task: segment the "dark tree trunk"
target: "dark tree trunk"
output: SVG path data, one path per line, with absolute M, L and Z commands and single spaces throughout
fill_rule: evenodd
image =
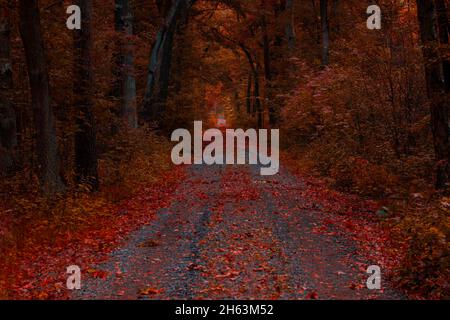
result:
M 115 0 L 115 29 L 120 35 L 118 50 L 117 67 L 116 74 L 118 83 L 117 86 L 117 92 L 119 96 L 120 106 L 120 111 L 124 124 L 129 128 L 137 128 L 136 93 L 136 83 L 134 75 L 134 54 L 133 56 L 134 47 L 130 38 L 133 34 L 133 15 L 131 6 L 129 0 Z
M 263 113 L 260 94 L 259 69 L 259 65 L 255 63 L 251 53 L 245 45 L 241 43 L 238 44 L 246 56 L 249 64 L 253 81 L 253 109 L 252 113 L 257 113 L 257 123 L 259 128 L 263 128 Z
M 316 42 L 318 45 L 321 44 L 321 37 L 322 39 L 321 32 L 320 11 L 320 7 L 319 9 L 319 12 L 317 12 L 316 0 L 311 0 L 312 8 L 312 9 L 314 13 L 314 17 L 316 29 Z
M 277 120 L 277 116 L 276 111 L 272 104 L 273 90 L 272 78 L 271 59 L 270 40 L 268 35 L 266 19 L 264 15 L 262 22 L 263 32 L 264 63 L 264 67 L 265 83 L 266 89 L 265 91 L 267 100 L 269 107 L 268 109 L 269 113 L 269 119 L 271 126 L 275 125 Z M 261 123 L 264 120 L 260 119 Z
M 296 42 L 296 38 L 294 28 L 294 16 L 293 12 L 294 0 L 286 0 L 285 5 L 286 12 L 288 16 L 287 22 L 285 28 L 286 42 L 287 40 L 288 47 L 290 50 L 294 49 Z
M 268 107 L 269 117 L 269 122 L 272 128 L 274 126 L 278 123 L 278 113 L 272 101 L 268 102 L 270 103 Z
M 446 0 L 435 0 L 437 15 L 439 30 L 439 36 L 440 42 L 444 44 L 448 44 L 449 38 L 449 28 L 450 26 L 448 20 L 448 5 Z
M 96 131 L 95 120 L 93 114 L 93 103 L 92 99 L 93 91 L 92 53 L 91 21 L 92 17 L 92 0 L 77 0 L 82 13 L 82 22 L 81 29 L 74 31 L 75 61 L 74 66 L 75 83 L 74 92 L 75 101 L 74 105 L 77 116 L 76 122 L 78 127 L 75 137 L 75 154 L 77 182 L 89 185 L 92 190 L 97 190 L 99 186 L 98 177 L 97 155 L 96 144 Z
M 329 30 L 328 9 L 328 0 L 320 0 L 320 15 L 321 19 L 322 35 L 322 65 L 326 67 L 329 63 L 329 48 L 330 44 L 329 35 Z
M 450 28 L 450 24 L 448 20 L 448 14 L 449 6 L 448 1 L 444 0 L 435 0 L 438 19 L 438 23 L 439 37 L 441 45 L 448 50 Z M 450 93 L 450 56 L 448 53 L 443 60 L 443 64 L 445 84 L 446 93 Z
M 332 29 L 336 32 L 339 32 L 340 30 L 340 21 L 339 12 L 340 4 L 340 0 L 333 0 L 332 7 L 332 16 L 334 28 Z
M 251 112 L 252 101 L 251 97 L 252 87 L 252 73 L 249 73 L 247 82 L 246 99 L 246 108 L 247 114 L 250 114 Z
M 11 103 L 13 85 L 12 72 L 11 49 L 11 40 L 10 33 L 11 29 L 10 16 L 10 4 L 5 1 L 0 5 L 0 175 L 9 171 L 13 165 L 13 156 L 12 156 L 14 149 L 17 145 L 17 140 L 16 117 L 14 107 Z
M 437 163 L 437 169 L 436 188 L 444 188 L 448 180 L 448 174 L 449 146 L 448 107 L 445 95 L 445 84 L 442 59 L 439 50 L 439 41 L 437 17 L 437 13 L 434 1 L 424 0 L 417 0 L 418 18 L 419 22 L 426 77 L 427 90 L 430 101 L 431 113 L 431 125 L 434 141 L 434 146 Z
M 264 16 L 262 19 L 263 39 L 264 59 L 264 65 L 265 79 L 270 82 L 271 80 L 271 67 L 270 42 L 269 35 L 268 35 L 266 19 Z
M 41 28 L 39 10 L 37 0 L 19 0 L 20 24 L 20 31 L 23 42 L 28 70 L 32 103 L 33 115 L 36 132 L 36 146 L 39 169 L 39 175 L 42 189 L 45 194 L 49 195 L 54 193 L 63 191 L 64 187 L 59 172 L 59 158 L 54 116 L 50 106 L 49 83 L 48 73 L 44 50 L 44 46 Z
M 166 17 L 170 9 L 172 4 L 172 0 L 156 0 L 156 4 L 159 12 L 162 17 Z
M 239 92 L 238 91 L 234 91 L 233 98 L 236 109 L 237 114 L 239 114 L 241 110 L 241 100 L 239 96 Z
M 156 121 L 160 124 L 165 110 L 165 106 L 168 95 L 168 90 L 170 75 L 170 70 L 172 57 L 173 41 L 176 30 L 179 23 L 187 13 L 193 1 L 191 0 L 174 0 L 162 26 L 160 29 L 153 44 L 149 65 L 148 76 L 144 99 L 142 118 L 148 121 Z
M 0 94 L 5 94 L 3 90 L 10 91 L 12 87 L 12 73 L 11 50 L 11 36 L 10 7 L 6 2 L 2 2 L 0 9 L 0 70 L 0 85 L 3 91 Z
M 263 126 L 263 113 L 261 101 L 260 92 L 259 74 L 257 70 L 253 75 L 254 85 L 254 89 L 253 93 L 254 101 L 254 109 L 257 114 L 257 122 L 258 128 L 262 128 Z

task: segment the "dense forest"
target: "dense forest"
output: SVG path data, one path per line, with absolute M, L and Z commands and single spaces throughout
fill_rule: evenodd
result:
M 172 165 L 170 134 L 177 128 L 192 128 L 195 120 L 214 128 L 221 118 L 229 128 L 280 129 L 281 165 L 314 190 L 312 207 L 324 208 L 346 218 L 376 225 L 386 237 L 374 241 L 386 244 L 382 250 L 391 283 L 409 297 L 440 299 L 449 298 L 448 247 L 450 201 L 449 188 L 449 93 L 450 87 L 449 16 L 447 0 L 256 0 L 250 1 L 238 0 L 0 0 L 0 275 L 0 298 L 60 298 L 65 290 L 49 286 L 52 267 L 64 272 L 74 255 L 65 249 L 77 251 L 82 262 L 90 265 L 97 262 L 94 257 L 117 247 L 116 238 L 147 222 L 148 216 L 171 203 L 175 192 L 190 174 L 187 168 Z M 248 195 L 236 186 L 226 191 L 241 199 Z M 92 267 L 87 274 L 101 279 L 105 275 Z M 144 295 L 159 295 L 158 289 L 148 289 Z M 79 27 L 76 15 L 79 8 L 81 15 Z

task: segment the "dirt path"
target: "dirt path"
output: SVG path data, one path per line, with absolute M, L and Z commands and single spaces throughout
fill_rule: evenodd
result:
M 325 214 L 318 205 L 309 206 L 301 194 L 302 182 L 282 168 L 280 174 L 272 177 L 261 177 L 257 166 L 191 166 L 188 180 L 177 190 L 177 200 L 168 208 L 160 211 L 152 223 L 131 234 L 127 243 L 112 254 L 108 262 L 95 268 L 107 272 L 107 277 L 83 277 L 82 289 L 73 295 L 73 299 L 194 299 L 198 298 L 219 299 L 363 299 L 371 298 L 388 299 L 401 299 L 401 295 L 382 281 L 383 291 L 372 291 L 367 289 L 365 283 L 368 276 L 364 269 L 375 263 L 366 261 L 353 242 L 336 232 L 319 232 Z

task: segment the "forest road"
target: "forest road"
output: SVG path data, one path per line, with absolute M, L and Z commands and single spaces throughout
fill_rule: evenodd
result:
M 176 200 L 167 208 L 160 210 L 154 219 L 129 236 L 127 242 L 111 254 L 108 261 L 95 268 L 108 272 L 104 279 L 89 277 L 82 278 L 82 289 L 74 292 L 71 299 L 305 299 L 403 299 L 402 295 L 394 289 L 382 278 L 382 290 L 368 290 L 365 283 L 369 276 L 365 271 L 368 266 L 375 263 L 367 261 L 352 240 L 335 232 L 318 232 L 327 213 L 320 208 L 320 204 L 305 205 L 308 201 L 299 192 L 304 186 L 301 180 L 282 167 L 279 174 L 272 176 L 260 176 L 258 166 L 190 166 L 186 179 L 176 191 Z

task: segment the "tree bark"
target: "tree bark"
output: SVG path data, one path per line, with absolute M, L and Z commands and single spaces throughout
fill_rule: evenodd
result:
M 435 0 L 437 15 L 439 31 L 439 38 L 441 43 L 444 44 L 448 44 L 449 38 L 449 28 L 450 26 L 448 20 L 448 5 L 446 0 Z
M 333 23 L 334 25 L 334 30 L 332 31 L 339 32 L 340 30 L 340 13 L 339 15 L 340 0 L 333 0 L 332 5 L 332 17 L 334 21 Z
M 255 63 L 251 53 L 245 45 L 241 43 L 238 44 L 246 56 L 249 64 L 253 81 L 253 113 L 257 112 L 257 124 L 259 128 L 263 128 L 263 113 L 260 94 L 259 71 L 259 66 Z
M 252 91 L 252 73 L 249 73 L 247 82 L 246 99 L 246 108 L 247 114 L 250 114 L 251 112 L 252 101 L 251 97 Z
M 168 88 L 169 84 L 171 63 L 172 57 L 173 41 L 176 30 L 179 23 L 187 13 L 193 2 L 192 0 L 175 0 L 167 14 L 164 22 L 159 31 L 153 44 L 149 65 L 148 75 L 143 107 L 142 118 L 148 121 L 157 121 L 160 125 L 165 110 L 165 106 L 168 95 Z
M 12 73 L 11 50 L 11 36 L 10 38 L 11 30 L 10 11 L 9 2 L 3 1 L 0 6 L 0 67 L 0 85 L 2 89 L 9 91 L 12 87 Z M 5 92 L 1 91 L 0 94 L 2 94 L 2 99 Z
M 434 146 L 435 154 L 437 162 L 437 167 L 436 188 L 444 188 L 448 180 L 449 162 L 449 146 L 448 107 L 445 95 L 445 82 L 443 68 L 443 62 L 439 50 L 439 39 L 438 30 L 437 13 L 434 1 L 424 0 L 417 0 L 418 18 L 419 22 L 425 68 L 425 72 L 428 96 L 429 96 L 431 113 L 431 126 L 433 134 Z
M 11 102 L 13 85 L 12 72 L 11 49 L 11 38 L 10 33 L 11 29 L 10 14 L 10 3 L 5 1 L 4 0 L 0 6 L 0 174 L 9 172 L 13 165 L 13 153 L 14 149 L 17 145 L 17 138 L 16 117 L 14 107 Z
M 36 148 L 39 167 L 39 176 L 42 190 L 45 194 L 50 195 L 56 192 L 60 192 L 65 189 L 59 174 L 59 158 L 54 116 L 50 106 L 49 83 L 48 72 L 46 63 L 39 11 L 37 0 L 19 0 L 20 24 L 20 30 L 25 52 L 30 86 L 33 114 L 33 118 L 36 131 Z
M 239 114 L 240 114 L 241 108 L 241 100 L 239 96 L 239 92 L 236 90 L 234 90 L 233 95 L 234 104 L 236 108 L 236 113 Z
M 92 4 L 92 0 L 77 0 L 82 13 L 82 22 L 81 29 L 74 31 L 74 37 L 75 55 L 74 68 L 75 82 L 74 93 L 75 101 L 74 106 L 78 116 L 76 120 L 78 129 L 75 135 L 75 155 L 77 182 L 89 185 L 92 190 L 98 190 L 99 185 L 98 178 L 97 152 L 96 143 L 96 130 L 95 121 L 93 113 L 93 103 L 92 99 L 94 83 L 93 79 L 92 62 L 92 38 L 91 34 Z
M 264 15 L 262 18 L 263 39 L 264 60 L 264 69 L 265 79 L 270 82 L 272 77 L 271 74 L 271 64 L 270 45 L 270 41 L 267 29 L 267 25 L 266 18 Z
M 118 50 L 117 69 L 116 73 L 118 78 L 118 90 L 120 105 L 120 111 L 124 124 L 129 128 L 138 128 L 136 105 L 136 82 L 134 74 L 134 47 L 130 38 L 133 34 L 133 13 L 129 0 L 115 0 L 115 29 L 120 35 Z
M 260 92 L 259 73 L 257 70 L 254 74 L 253 78 L 254 82 L 254 89 L 253 93 L 254 99 L 254 107 L 257 114 L 257 122 L 258 128 L 263 128 L 263 112 L 262 108 Z
M 327 66 L 329 63 L 329 47 L 330 43 L 329 36 L 329 30 L 328 9 L 328 0 L 320 0 L 320 14 L 321 18 L 322 34 L 322 66 Z
M 444 0 L 435 0 L 436 7 L 438 20 L 439 39 L 442 46 L 447 51 L 443 53 L 444 58 L 443 62 L 444 76 L 446 93 L 450 93 L 450 51 L 449 53 L 450 48 L 448 46 L 449 42 L 450 24 L 448 20 L 448 14 L 449 6 L 448 1 Z
M 287 40 L 288 48 L 291 50 L 295 48 L 296 41 L 296 37 L 294 29 L 294 9 L 293 11 L 294 4 L 294 0 L 286 0 L 285 5 L 286 12 L 288 16 L 288 19 L 285 28 L 286 42 Z
M 264 100 L 268 102 L 268 108 L 270 125 L 273 126 L 276 124 L 278 116 L 277 117 L 276 111 L 272 104 L 273 90 L 273 83 L 271 82 L 272 78 L 271 59 L 271 52 L 269 35 L 268 35 L 266 18 L 264 15 L 262 19 L 263 37 L 264 59 L 265 90 L 266 100 Z M 261 118 L 261 123 L 263 120 Z
M 156 0 L 156 4 L 159 12 L 162 17 L 166 17 L 170 9 L 172 4 L 172 0 Z

